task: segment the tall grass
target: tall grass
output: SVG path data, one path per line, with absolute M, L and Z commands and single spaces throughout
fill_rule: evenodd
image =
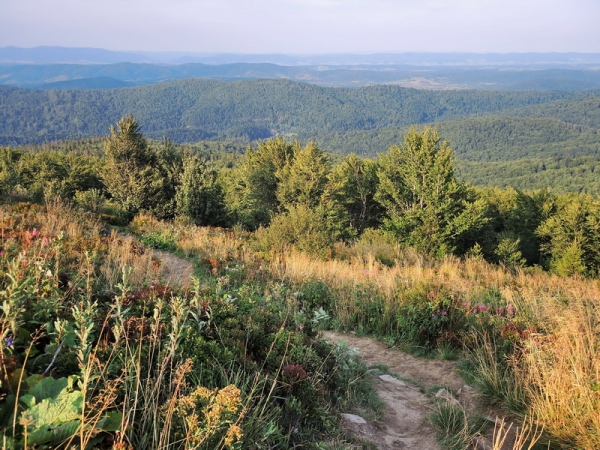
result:
M 22 385 L 27 375 L 15 369 L 17 363 L 9 345 L 24 325 L 38 324 L 38 339 L 49 339 L 48 354 L 35 356 L 36 365 L 56 371 L 73 364 L 66 356 L 76 354 L 81 383 L 79 390 L 96 403 L 79 411 L 78 442 L 89 442 L 94 434 L 110 432 L 108 412 L 121 411 L 117 444 L 124 448 L 185 448 L 187 442 L 224 446 L 242 435 L 267 436 L 292 443 L 293 435 L 276 427 L 276 416 L 285 415 L 290 425 L 298 421 L 297 405 L 290 401 L 273 400 L 294 392 L 294 384 L 281 378 L 283 363 L 302 374 L 283 342 L 267 340 L 283 359 L 263 354 L 271 368 L 261 375 L 238 366 L 225 367 L 226 351 L 209 371 L 186 361 L 179 346 L 189 324 L 215 330 L 222 342 L 248 342 L 259 337 L 259 327 L 271 332 L 282 326 L 284 341 L 290 342 L 292 328 L 312 334 L 318 317 L 329 317 L 337 327 L 375 334 L 402 345 L 431 350 L 438 346 L 463 347 L 474 365 L 473 377 L 491 401 L 504 403 L 555 446 L 567 448 L 600 448 L 600 309 L 600 284 L 595 280 L 556 277 L 536 269 L 509 270 L 476 258 L 431 260 L 397 247 L 337 247 L 337 258 L 325 262 L 291 250 L 261 258 L 253 252 L 252 235 L 241 231 L 193 227 L 161 222 L 147 216 L 137 217 L 131 226 L 143 241 L 171 247 L 203 267 L 194 299 L 156 284 L 160 268 L 144 246 L 115 234 L 103 237 L 101 224 L 92 217 L 58 202 L 41 209 L 26 204 L 0 209 L 2 283 L 0 329 L 3 388 Z M 232 412 L 222 416 L 212 438 L 191 431 L 205 423 L 185 421 L 186 405 L 195 402 L 206 412 L 221 410 L 216 399 L 230 398 Z M 262 304 L 275 305 L 284 325 L 247 323 L 246 335 L 233 327 L 237 320 L 225 313 L 234 303 L 249 313 Z M 327 362 L 319 370 L 310 349 L 302 357 L 316 368 L 311 387 L 317 395 L 332 376 Z M 213 381 L 208 391 L 197 391 L 190 378 L 196 373 Z M 230 383 L 240 388 L 239 403 L 234 391 L 218 394 Z M 211 306 L 221 308 L 222 323 L 215 323 Z M 68 323 L 79 310 L 81 324 L 69 329 Z M 18 345 L 35 348 L 35 338 L 23 338 Z M 74 335 L 79 344 L 66 350 Z M 19 426 L 13 426 L 12 438 L 19 436 Z M 55 325 L 46 324 L 51 317 L 59 318 Z M 263 431 L 253 435 L 251 423 Z M 86 338 L 90 316 L 94 325 Z M 31 298 L 43 299 L 34 308 Z M 267 407 L 269 402 L 277 404 L 279 409 Z
M 268 265 L 255 256 L 247 245 L 247 234 L 164 224 L 144 215 L 134 222 L 139 241 L 115 232 L 107 233 L 95 217 L 59 201 L 42 206 L 24 204 L 0 206 L 0 430 L 5 448 L 57 448 L 176 449 L 267 448 L 294 446 L 325 437 L 335 429 L 334 407 L 356 400 L 358 394 L 341 395 L 348 383 L 359 387 L 366 371 L 356 358 L 341 353 L 314 337 L 318 321 L 304 313 L 292 288 L 281 280 L 273 279 Z M 161 266 L 143 242 L 172 247 L 193 259 L 201 268 L 191 290 L 160 284 Z

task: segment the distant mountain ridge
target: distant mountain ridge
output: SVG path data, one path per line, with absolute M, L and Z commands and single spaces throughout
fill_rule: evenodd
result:
M 600 53 L 486 53 L 461 53 L 457 52 L 447 53 L 419 52 L 355 54 L 319 54 L 297 55 L 273 54 L 215 54 L 191 52 L 177 52 L 115 51 L 97 48 L 88 48 L 45 46 L 28 48 L 10 46 L 0 48 L 0 64 L 107 64 L 124 62 L 172 64 L 201 63 L 205 64 L 258 63 L 269 63 L 281 65 L 397 65 L 420 65 L 431 66 L 448 65 L 471 66 L 492 66 L 496 65 L 511 66 L 565 67 L 600 65 Z
M 424 68 L 417 66 L 290 66 L 267 63 L 235 63 L 216 65 L 195 63 L 175 65 L 130 63 L 124 62 L 111 64 L 0 64 L 0 84 L 29 88 L 79 89 L 85 86 L 92 89 L 150 84 L 192 78 L 205 78 L 228 81 L 258 79 L 287 79 L 324 86 L 339 87 L 355 87 L 382 84 L 393 84 L 398 86 L 437 90 L 475 89 L 518 90 L 587 90 L 600 88 L 600 70 L 582 69 L 540 69 L 506 70 L 501 68 L 445 67 Z M 94 83 L 90 82 L 66 83 L 75 80 L 109 78 L 121 81 L 121 86 L 116 81 L 111 84 Z

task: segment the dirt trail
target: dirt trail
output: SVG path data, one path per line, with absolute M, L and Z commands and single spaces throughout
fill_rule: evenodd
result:
M 348 428 L 362 438 L 374 443 L 382 450 L 406 449 L 415 450 L 436 450 L 440 449 L 435 439 L 435 432 L 427 417 L 432 411 L 432 403 L 425 393 L 428 389 L 439 386 L 446 386 L 455 393 L 453 401 L 458 401 L 466 410 L 476 411 L 485 416 L 493 418 L 497 416 L 497 412 L 490 408 L 481 407 L 478 395 L 474 389 L 466 385 L 461 377 L 455 373 L 455 362 L 419 358 L 389 347 L 373 338 L 324 331 L 323 337 L 331 343 L 345 342 L 350 348 L 356 348 L 363 362 L 368 366 L 386 365 L 391 373 L 397 374 L 398 378 L 388 375 L 375 378 L 378 393 L 386 406 L 386 413 L 382 422 L 377 424 L 369 423 L 360 417 L 350 414 L 343 415 Z M 154 250 L 152 256 L 161 262 L 161 280 L 172 285 L 188 287 L 193 270 L 193 264 L 170 253 Z M 490 447 L 481 445 L 479 448 L 486 449 Z
M 468 411 L 475 411 L 487 417 L 495 419 L 499 413 L 494 409 L 482 406 L 477 391 L 464 383 L 464 381 L 455 371 L 455 362 L 418 358 L 398 350 L 389 348 L 383 343 L 372 338 L 324 331 L 323 337 L 333 343 L 344 342 L 351 348 L 356 348 L 362 360 L 367 366 L 386 365 L 391 373 L 398 374 L 398 379 L 388 375 L 375 378 L 377 390 L 386 407 L 386 413 L 382 423 L 377 425 L 367 423 L 359 424 L 347 420 L 349 428 L 359 436 L 375 443 L 382 450 L 402 449 L 423 450 L 441 449 L 435 439 L 435 432 L 427 417 L 432 411 L 432 401 L 424 394 L 428 390 L 442 386 L 449 388 L 455 395 L 449 396 L 450 401 L 457 402 Z M 488 448 L 492 436 L 488 435 L 483 439 L 478 441 L 479 448 Z
M 153 257 L 159 261 L 160 261 L 161 271 L 160 280 L 173 286 L 177 286 L 186 288 L 190 286 L 191 280 L 194 270 L 193 264 L 186 260 L 164 251 L 153 250 Z

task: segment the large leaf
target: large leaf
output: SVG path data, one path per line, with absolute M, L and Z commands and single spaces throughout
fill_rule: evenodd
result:
M 54 428 L 50 427 L 46 427 L 40 428 L 32 432 L 28 436 L 28 444 L 33 445 L 37 445 L 48 444 L 54 447 L 68 440 L 78 432 L 80 424 L 80 420 L 73 420 L 66 423 L 64 423 Z
M 30 389 L 29 394 L 35 396 L 37 404 L 38 403 L 45 399 L 56 399 L 67 386 L 68 386 L 68 382 L 67 378 L 63 378 L 55 379 L 51 377 L 48 377 L 41 380 Z
M 40 428 L 47 428 L 59 425 L 80 418 L 83 401 L 83 394 L 79 391 L 75 391 L 68 393 L 65 389 L 56 399 L 46 398 L 23 413 L 22 417 L 33 424 L 27 426 L 31 431 Z

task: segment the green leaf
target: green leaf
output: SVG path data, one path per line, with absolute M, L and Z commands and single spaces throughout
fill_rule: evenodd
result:
M 83 400 L 83 394 L 79 391 L 74 391 L 69 393 L 65 390 L 55 399 L 46 398 L 39 403 L 35 405 L 25 412 L 33 422 L 29 428 L 33 430 L 40 428 L 46 428 L 54 426 L 74 420 L 80 417 Z
M 42 380 L 47 378 L 40 374 L 34 374 L 24 379 L 25 384 L 27 387 L 26 391 L 30 393 L 31 389 L 36 385 Z
M 109 411 L 98 423 L 96 428 L 100 429 L 104 431 L 111 432 L 117 431 L 121 429 L 123 417 L 121 412 L 115 411 Z
M 32 389 L 28 393 L 34 396 L 39 404 L 43 399 L 56 399 L 65 388 L 67 388 L 68 382 L 67 378 L 55 379 L 51 377 L 47 377 L 38 382 Z
M 33 445 L 37 445 L 48 444 L 54 447 L 68 440 L 78 432 L 80 424 L 80 420 L 73 420 L 60 425 L 54 428 L 50 427 L 46 427 L 40 428 L 30 433 L 28 437 L 28 444 Z
M 19 400 L 19 401 L 24 407 L 29 408 L 33 407 L 36 403 L 36 397 L 30 394 L 26 394 L 22 396 L 21 396 Z

